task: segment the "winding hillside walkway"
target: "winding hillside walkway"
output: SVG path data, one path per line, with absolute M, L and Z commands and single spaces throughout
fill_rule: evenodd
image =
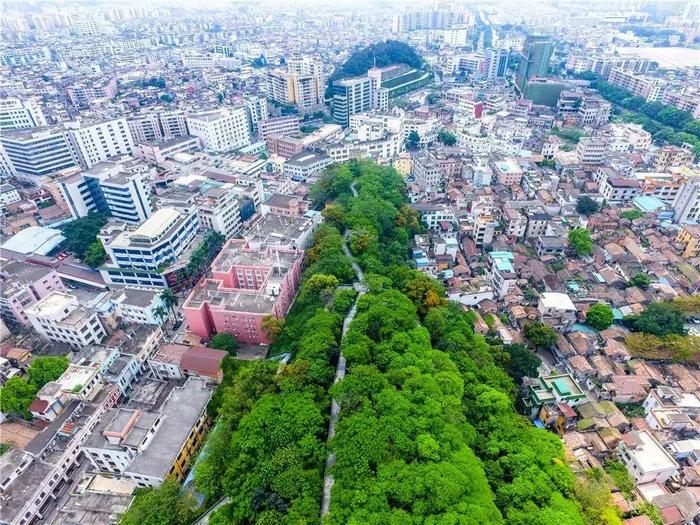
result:
M 343 244 L 342 248 L 345 255 L 351 258 L 351 263 L 356 276 L 353 286 L 358 293 L 354 303 L 344 320 L 342 330 L 341 342 L 356 314 L 358 300 L 367 290 L 366 286 L 363 284 L 364 278 L 363 272 L 359 266 L 354 260 L 347 244 L 347 240 L 349 232 L 346 230 L 343 235 Z M 336 458 L 335 454 L 331 452 L 328 456 L 325 465 L 324 485 L 321 509 L 321 517 L 325 516 L 329 511 L 331 496 L 331 491 L 334 484 L 334 479 L 330 472 L 335 462 Z M 336 399 L 332 400 L 329 426 L 328 431 L 328 443 L 334 436 L 340 410 L 340 406 Z M 335 384 L 344 378 L 346 370 L 346 360 L 341 351 L 338 360 L 334 382 Z M 353 183 L 351 187 L 354 196 L 358 196 Z

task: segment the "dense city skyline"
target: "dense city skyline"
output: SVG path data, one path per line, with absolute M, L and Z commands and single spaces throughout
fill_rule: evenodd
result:
M 5 0 L 0 5 L 0 525 L 338 525 L 345 524 L 624 525 L 684 525 L 700 521 L 700 0 L 361 1 L 137 1 Z

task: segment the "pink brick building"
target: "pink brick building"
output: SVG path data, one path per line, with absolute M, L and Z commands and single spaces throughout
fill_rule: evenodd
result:
M 0 312 L 5 319 L 25 327 L 31 326 L 27 317 L 25 310 L 38 301 L 56 291 L 65 291 L 66 289 L 56 271 L 49 267 L 18 261 L 4 262 L 0 271 Z
M 183 308 L 190 331 L 204 338 L 209 338 L 214 332 L 230 332 L 243 343 L 263 344 L 270 343 L 260 328 L 261 320 L 269 315 L 284 317 L 290 308 L 300 284 L 303 251 L 266 247 L 251 250 L 244 239 L 231 239 L 212 263 L 212 278 L 206 279 L 195 288 L 184 303 Z

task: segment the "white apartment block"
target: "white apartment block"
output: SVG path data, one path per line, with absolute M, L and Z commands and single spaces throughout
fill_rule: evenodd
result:
M 99 234 L 111 262 L 99 270 L 107 283 L 114 284 L 160 287 L 165 285 L 164 277 L 158 270 L 175 262 L 193 241 L 199 228 L 198 216 L 193 212 L 181 213 L 173 208 L 160 208 L 136 229 L 125 224 L 116 223 L 109 225 Z
M 700 177 L 692 177 L 682 185 L 674 203 L 673 202 L 674 220 L 677 224 L 682 224 L 696 222 L 700 222 Z
M 4 158 L 0 161 L 3 165 L 2 170 L 14 174 L 31 177 L 39 177 L 77 166 L 77 160 L 65 132 L 57 128 L 44 127 L 40 128 L 20 129 L 3 132 L 0 136 L 1 153 Z
M 149 143 L 151 144 L 178 137 L 186 136 L 188 133 L 186 119 L 184 113 L 178 112 L 173 112 L 165 113 L 157 112 L 139 115 L 128 120 L 128 124 L 134 143 L 139 144 Z
M 419 146 L 424 147 L 433 142 L 437 139 L 437 135 L 440 127 L 440 119 L 432 118 L 430 119 L 405 119 L 404 124 L 404 129 L 405 139 L 409 136 L 412 131 L 416 131 L 419 136 Z
M 15 129 L 43 126 L 47 126 L 47 123 L 41 107 L 36 100 L 31 99 L 22 101 L 18 98 L 5 98 L 0 100 L 0 131 Z
M 656 482 L 663 483 L 671 476 L 677 473 L 680 467 L 675 460 L 653 436 L 649 431 L 645 430 L 633 431 L 626 435 L 630 439 L 621 441 L 618 446 L 620 459 L 627 469 L 630 475 L 636 480 L 637 484 Z
M 81 173 L 69 176 L 59 181 L 59 187 L 71 213 L 74 218 L 82 217 L 92 212 L 108 213 L 115 219 L 134 224 L 138 224 L 146 220 L 154 210 L 149 180 L 156 175 L 156 170 L 141 161 L 130 159 L 123 159 L 119 162 L 106 161 L 95 164 L 92 168 Z
M 424 150 L 414 157 L 412 169 L 412 173 L 416 184 L 422 189 L 429 189 L 434 190 L 438 189 L 445 177 L 442 168 L 433 155 Z
M 245 107 L 230 108 L 189 115 L 187 121 L 190 134 L 200 138 L 203 148 L 219 152 L 224 152 L 236 149 L 251 144 L 251 139 Z
M 72 346 L 80 348 L 92 344 L 99 344 L 106 336 L 106 332 L 99 320 L 97 314 L 88 310 L 81 306 L 76 296 L 62 292 L 53 292 L 26 309 L 27 318 L 33 327 L 41 337 L 50 341 L 66 343 Z
M 101 122 L 90 123 L 78 121 L 66 124 L 72 146 L 83 168 L 88 169 L 99 162 L 105 161 L 113 157 L 132 154 L 134 146 L 133 140 L 125 117 Z
M 576 149 L 576 153 L 581 164 L 590 165 L 598 165 L 603 163 L 607 155 L 609 149 L 609 145 L 607 140 L 601 138 L 591 137 L 582 137 L 579 142 Z
M 269 118 L 269 112 L 266 98 L 254 96 L 249 96 L 244 99 L 244 102 L 248 118 L 251 134 L 257 133 L 258 129 L 258 123 Z
M 241 225 L 239 204 L 238 203 L 238 194 L 232 189 L 227 184 L 220 188 L 211 188 L 197 198 L 197 214 L 199 219 L 200 227 L 204 229 L 208 229 L 216 231 L 228 239 L 233 237 L 240 233 Z
M 663 92 L 663 85 L 662 80 L 637 74 L 632 71 L 628 71 L 621 68 L 615 68 L 610 73 L 608 83 L 626 90 L 636 96 L 643 98 L 648 102 L 653 102 L 659 100 Z
M 269 136 L 276 135 L 284 136 L 293 134 L 299 131 L 299 126 L 300 124 L 298 116 L 286 116 L 282 117 L 274 118 L 259 121 L 257 124 L 260 138 L 264 140 Z
M 620 177 L 612 177 L 602 179 L 599 185 L 599 191 L 609 203 L 617 203 L 629 201 L 640 194 L 640 185 L 638 181 L 634 179 L 628 179 Z

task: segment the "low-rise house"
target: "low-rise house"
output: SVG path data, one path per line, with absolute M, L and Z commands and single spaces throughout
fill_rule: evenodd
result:
M 46 383 L 38 392 L 36 398 L 30 405 L 28 409 L 33 417 L 46 421 L 52 421 L 63 412 L 64 408 L 73 400 L 83 401 L 92 399 L 101 387 L 101 376 L 99 368 L 90 366 L 71 364 L 56 381 Z
M 539 420 L 548 428 L 554 428 L 557 433 L 562 436 L 575 427 L 577 418 L 577 414 L 568 403 L 544 404 L 539 413 Z
M 525 403 L 531 410 L 532 417 L 538 413 L 543 404 L 559 403 L 566 403 L 573 408 L 587 399 L 586 395 L 575 379 L 571 374 L 559 374 L 545 377 L 540 377 L 537 382 L 531 385 L 528 390 L 528 398 Z
M 150 368 L 154 376 L 160 379 L 179 379 L 191 376 L 195 376 L 220 382 L 224 376 L 220 365 L 227 354 L 227 352 L 210 348 L 177 344 L 168 344 L 160 347 L 158 351 L 148 362 Z
M 601 395 L 617 403 L 640 403 L 646 398 L 650 385 L 646 379 L 638 376 L 632 376 L 624 375 L 622 376 L 616 375 L 611 377 L 610 382 L 603 384 Z
M 595 371 L 595 376 L 600 380 L 604 382 L 609 381 L 612 376 L 616 374 L 616 372 L 613 368 L 610 361 L 606 356 L 600 355 L 594 355 L 590 360 L 593 367 Z
M 560 257 L 565 253 L 567 245 L 565 240 L 558 236 L 549 236 L 541 235 L 537 237 L 536 248 L 537 255 L 540 257 L 549 256 Z
M 669 386 L 661 385 L 649 391 L 649 392 L 643 403 L 643 407 L 647 412 L 654 409 L 663 409 L 668 410 L 673 409 L 677 409 L 689 415 L 694 418 L 700 416 L 700 398 L 697 394 L 685 392 Z
M 568 295 L 564 293 L 554 292 L 545 292 L 539 297 L 538 308 L 542 321 L 547 324 L 555 328 L 563 329 L 571 325 L 576 321 L 577 311 L 575 306 Z
M 631 355 L 624 344 L 620 341 L 616 339 L 610 339 L 605 342 L 602 348 L 602 352 L 608 357 L 618 362 L 624 362 L 628 361 L 631 357 Z
M 651 409 L 647 414 L 645 419 L 650 428 L 658 431 L 660 430 L 677 432 L 687 430 L 691 430 L 694 426 L 693 420 L 686 414 L 677 409 Z
M 579 355 L 574 355 L 568 359 L 568 364 L 570 369 L 578 380 L 583 382 L 589 378 L 595 376 L 595 370 L 594 368 L 586 357 Z

